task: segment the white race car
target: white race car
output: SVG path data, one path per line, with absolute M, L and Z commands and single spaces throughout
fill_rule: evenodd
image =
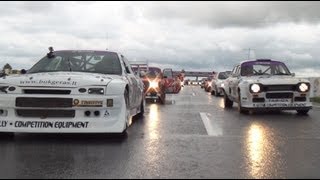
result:
M 243 62 L 239 65 L 235 66 L 230 77 L 224 81 L 224 100 L 225 108 L 229 108 L 233 106 L 233 102 L 238 103 L 238 111 L 241 113 L 246 113 L 250 110 L 270 109 L 277 110 L 295 110 L 300 114 L 307 114 L 310 109 L 312 109 L 312 104 L 309 97 L 310 87 L 310 83 L 308 80 L 294 77 L 294 74 L 291 74 L 286 65 L 282 62 L 265 59 L 260 59 L 256 60 Z
M 224 82 L 229 76 L 231 72 L 232 71 L 226 71 L 224 72 L 220 72 L 215 75 L 212 80 L 211 85 L 211 90 L 212 88 L 211 93 L 213 95 L 218 96 L 223 93 Z
M 122 133 L 131 125 L 133 115 L 143 115 L 145 102 L 143 90 L 143 84 L 140 78 L 135 76 L 126 58 L 119 53 L 107 51 L 91 51 L 85 50 L 75 51 L 71 50 L 55 51 L 51 50 L 49 53 L 24 74 L 18 75 L 7 76 L 0 79 L 0 132 L 5 132 L 11 135 L 15 132 L 46 133 Z

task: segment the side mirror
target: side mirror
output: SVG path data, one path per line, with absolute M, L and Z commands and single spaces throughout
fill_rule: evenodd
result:
M 295 73 L 291 73 L 291 76 L 295 77 Z
M 26 74 L 28 72 L 24 69 L 21 69 L 20 73 L 22 74 Z

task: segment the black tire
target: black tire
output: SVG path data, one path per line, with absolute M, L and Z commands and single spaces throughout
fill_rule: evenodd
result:
M 299 116 L 300 115 L 307 115 L 309 111 L 310 110 L 296 110 Z
M 215 88 L 215 96 L 217 97 L 221 94 L 217 92 L 219 91 L 218 90 L 216 86 Z
M 227 108 L 232 108 L 233 104 L 233 101 L 230 100 L 226 94 L 225 92 L 224 95 L 224 107 Z
M 166 101 L 166 94 L 161 95 L 159 98 L 158 96 L 158 102 L 159 100 L 160 104 L 164 105 Z
M 127 110 L 129 108 L 130 110 L 130 107 L 129 102 L 130 104 L 129 99 L 129 93 L 127 89 L 126 89 L 124 93 L 124 97 Z M 127 119 L 125 123 L 125 128 L 121 134 L 126 134 L 127 132 L 126 133 L 128 126 L 128 120 L 130 119 Z M 126 118 L 129 118 L 127 116 L 129 115 L 126 114 Z
M 145 111 L 144 110 L 144 100 L 143 98 L 140 106 L 140 112 L 135 116 L 137 117 L 140 118 L 138 117 L 143 117 Z
M 215 91 L 213 89 L 211 92 L 211 95 L 215 95 Z
M 240 92 L 239 90 L 238 97 L 238 112 L 242 114 L 249 114 L 249 110 L 244 109 L 241 104 L 240 93 Z

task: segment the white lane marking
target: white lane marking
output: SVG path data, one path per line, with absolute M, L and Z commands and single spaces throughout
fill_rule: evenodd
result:
M 193 91 L 192 96 L 195 96 L 195 93 Z
M 209 136 L 220 136 L 222 135 L 222 131 L 221 127 L 218 126 L 217 122 L 215 122 L 211 123 L 209 118 L 208 117 L 206 113 L 202 112 L 200 112 L 200 115 L 206 129 Z M 210 116 L 211 116 L 211 114 L 207 114 Z

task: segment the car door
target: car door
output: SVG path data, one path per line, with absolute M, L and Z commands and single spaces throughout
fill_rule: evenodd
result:
M 236 74 L 234 79 L 233 81 L 232 96 L 233 96 L 235 101 L 239 100 L 238 99 L 238 90 L 239 84 L 241 77 L 241 69 L 240 67 L 242 66 L 239 66 L 241 65 L 237 66 Z
M 238 79 L 240 74 L 239 71 L 239 65 L 238 65 L 233 69 L 232 74 L 228 79 L 228 83 L 229 87 L 228 88 L 228 93 L 229 95 L 232 99 L 236 99 L 234 98 L 237 97 L 237 86 L 239 81 Z
M 212 83 L 211 82 L 212 89 L 214 89 L 215 90 L 217 85 L 218 79 L 218 75 L 219 77 L 220 72 L 218 73 L 213 76 Z
M 128 79 L 129 83 L 129 96 L 130 104 L 131 108 L 138 107 L 140 106 L 141 98 L 142 98 L 143 86 L 139 79 L 138 79 L 134 73 L 131 68 L 128 60 L 122 55 L 121 54 L 121 58 L 123 62 L 125 69 L 126 78 Z
M 165 81 L 165 85 L 166 93 L 173 93 L 174 91 L 174 86 L 173 88 L 174 83 L 172 71 L 172 69 L 166 68 L 168 69 L 163 69 L 163 76 Z

